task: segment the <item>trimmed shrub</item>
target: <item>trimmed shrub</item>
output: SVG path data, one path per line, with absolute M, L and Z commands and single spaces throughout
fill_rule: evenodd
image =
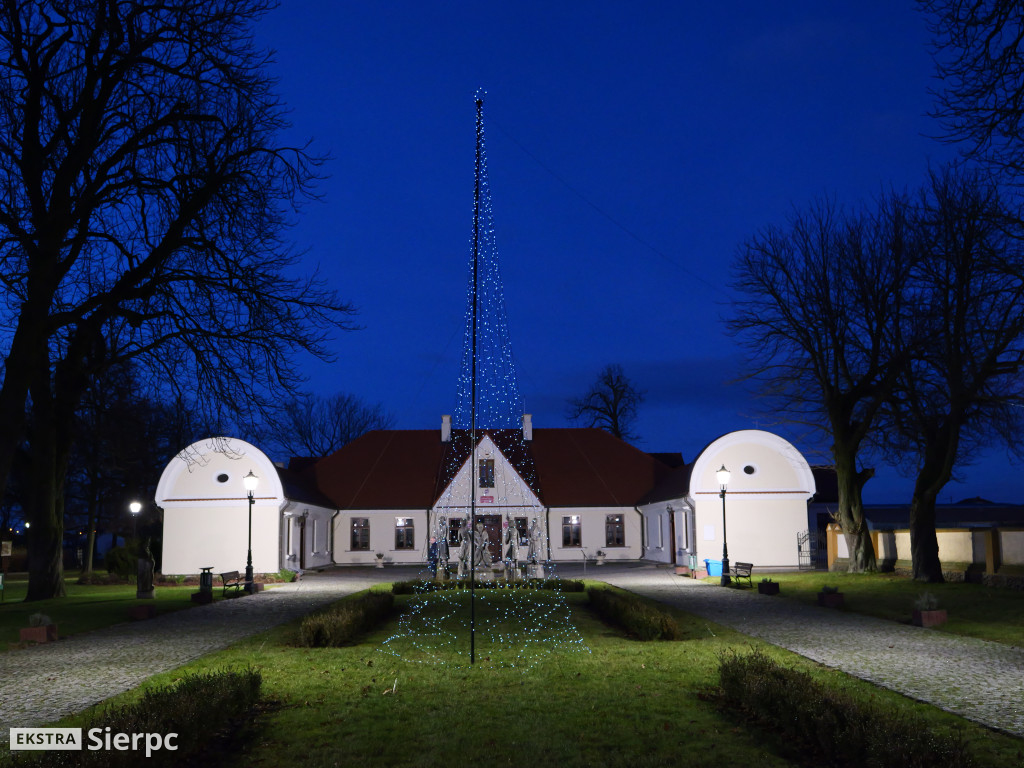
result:
M 643 641 L 661 640 L 677 640 L 683 636 L 674 616 L 632 595 L 618 592 L 604 588 L 587 588 L 587 592 L 591 606 L 603 619 L 622 628 L 628 633 Z
M 299 635 L 299 645 L 307 647 L 337 647 L 350 643 L 359 635 L 371 629 L 388 618 L 394 606 L 394 594 L 386 592 L 371 592 L 361 597 L 336 603 L 324 611 L 318 612 L 306 617 L 302 622 Z
M 223 736 L 225 729 L 238 730 L 248 725 L 251 713 L 258 701 L 262 679 L 258 671 L 247 669 L 242 671 L 223 670 L 216 672 L 187 675 L 174 684 L 146 691 L 137 703 L 103 709 L 89 717 L 82 725 L 84 749 L 80 751 L 49 751 L 15 755 L 10 765 L 55 768 L 61 766 L 101 766 L 105 768 L 125 768 L 139 766 L 180 766 L 184 759 L 199 752 L 216 736 Z M 155 750 L 147 759 L 144 742 L 139 744 L 141 751 L 89 750 L 89 730 L 100 729 L 102 739 L 107 736 L 107 727 L 110 734 L 177 734 L 175 750 Z
M 793 747 L 812 764 L 840 768 L 929 768 L 933 766 L 957 766 L 961 768 L 974 768 L 977 764 L 967 753 L 963 739 L 935 735 L 917 718 L 882 710 L 878 705 L 861 703 L 844 693 L 818 684 L 805 672 L 783 667 L 758 649 L 746 655 L 731 653 L 721 657 L 719 673 L 722 703 L 732 712 L 743 712 L 747 718 L 769 728 L 783 745 Z

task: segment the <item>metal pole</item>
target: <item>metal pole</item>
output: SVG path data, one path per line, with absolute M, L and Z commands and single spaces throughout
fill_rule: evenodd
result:
M 729 586 L 731 582 L 729 573 L 730 567 L 727 546 L 726 521 L 726 488 L 722 485 L 720 494 L 722 499 L 723 533 L 723 558 L 722 565 L 721 586 Z
M 471 432 L 470 437 L 471 447 L 470 462 L 471 466 L 470 499 L 471 514 L 470 520 L 471 568 L 470 574 L 471 592 L 471 640 L 470 656 L 471 664 L 475 664 L 475 561 L 476 539 L 475 489 L 476 479 L 476 367 L 477 345 L 478 277 L 479 232 L 482 161 L 482 134 L 483 130 L 482 115 L 483 100 L 479 96 L 476 100 L 476 135 L 473 236 L 471 341 Z
M 254 501 L 253 492 L 249 490 L 248 497 L 248 544 L 247 563 L 245 575 L 246 589 L 247 593 L 252 594 L 254 590 L 254 585 L 251 544 L 251 526 L 252 510 Z

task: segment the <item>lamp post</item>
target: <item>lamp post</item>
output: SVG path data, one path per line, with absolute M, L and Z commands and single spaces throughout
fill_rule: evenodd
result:
M 723 554 L 722 563 L 721 586 L 729 586 L 731 582 L 729 573 L 730 567 L 727 546 L 726 523 L 726 492 L 731 473 L 727 470 L 724 465 L 715 473 L 720 486 L 720 494 L 722 501 L 723 533 Z
M 132 501 L 129 505 L 130 512 L 132 516 L 133 524 L 133 540 L 137 538 L 137 520 L 142 506 L 140 502 L 136 501 Z
M 254 492 L 258 485 L 259 479 L 251 470 L 243 479 L 243 483 L 248 495 L 248 543 L 247 562 L 245 574 L 245 591 L 250 594 L 255 593 L 255 585 L 253 575 L 251 536 L 252 530 L 252 510 L 254 502 Z

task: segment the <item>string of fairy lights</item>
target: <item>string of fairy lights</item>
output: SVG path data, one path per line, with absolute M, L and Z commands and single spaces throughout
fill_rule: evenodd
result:
M 503 573 L 496 576 L 489 560 L 465 573 L 465 563 L 458 574 L 470 583 L 438 584 L 431 570 L 424 571 L 395 634 L 384 642 L 381 650 L 411 662 L 447 666 L 478 665 L 527 670 L 554 650 L 589 652 L 573 623 L 565 594 L 557 588 L 554 564 L 550 561 L 545 511 L 537 494 L 536 471 L 521 420 L 523 409 L 512 353 L 496 241 L 483 131 L 483 92 L 476 93 L 477 149 L 475 167 L 474 222 L 464 344 L 446 472 L 431 535 L 454 548 L 458 543 L 449 539 L 453 529 L 474 536 L 473 520 L 486 522 L 493 530 L 498 517 L 500 561 L 509 555 L 509 535 L 517 537 L 518 549 L 527 553 L 516 562 L 505 560 Z M 480 458 L 494 463 L 486 474 L 475 472 Z

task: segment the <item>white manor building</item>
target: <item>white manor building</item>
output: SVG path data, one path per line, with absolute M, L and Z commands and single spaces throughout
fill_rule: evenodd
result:
M 376 563 L 378 552 L 387 564 L 425 564 L 430 536 L 454 543 L 470 509 L 470 491 L 475 495 L 477 519 L 484 523 L 496 560 L 503 525 L 517 528 L 524 544 L 530 525 L 542 529 L 542 558 L 553 563 L 582 561 L 603 552 L 607 560 L 646 560 L 681 565 L 722 557 L 722 502 L 715 472 L 723 464 L 732 472 L 726 499 L 729 555 L 732 561 L 748 561 L 762 567 L 798 565 L 797 535 L 807 528 L 807 504 L 816 486 L 807 461 L 789 442 L 761 430 L 736 431 L 714 440 L 688 465 L 677 455 L 647 454 L 597 428 L 534 429 L 527 414 L 520 430 L 482 430 L 477 433 L 475 487 L 471 487 L 471 448 L 468 432 L 452 429 L 446 416 L 440 430 L 376 430 L 322 459 L 293 459 L 288 468 L 276 465 L 255 446 L 236 438 L 212 438 L 189 445 L 165 467 L 154 499 L 164 512 L 162 569 L 165 574 L 194 574 L 206 566 L 217 572 L 244 569 L 248 544 L 249 500 L 241 479 L 250 471 L 260 479 L 252 501 L 252 554 L 256 573 Z

